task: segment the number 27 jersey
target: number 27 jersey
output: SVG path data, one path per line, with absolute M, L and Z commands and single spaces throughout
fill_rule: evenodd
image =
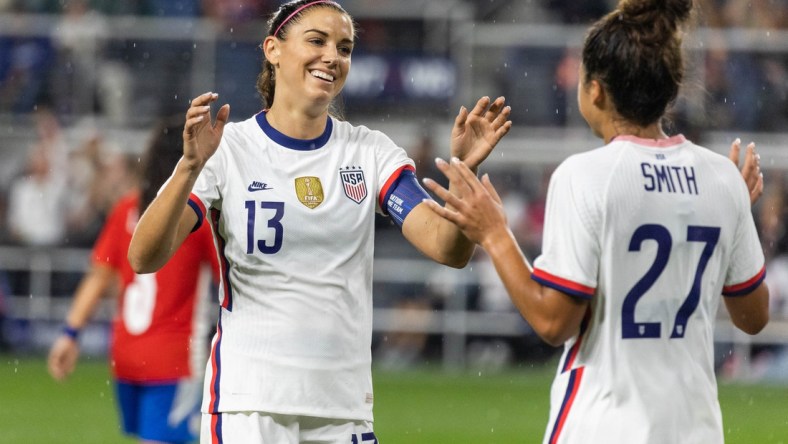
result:
M 721 296 L 733 297 L 751 292 L 764 277 L 764 258 L 751 213 L 748 192 L 738 170 L 730 160 L 677 136 L 656 142 L 632 137 L 619 137 L 605 147 L 570 157 L 553 173 L 548 194 L 542 255 L 535 260 L 533 278 L 543 284 L 591 302 L 579 334 L 567 342 L 552 389 L 550 421 L 544 442 L 552 443 L 661 443 L 672 442 L 701 443 L 724 442 L 713 362 L 713 328 Z

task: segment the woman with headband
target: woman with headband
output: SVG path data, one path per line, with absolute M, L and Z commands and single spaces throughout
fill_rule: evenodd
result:
M 221 264 L 220 315 L 206 371 L 201 441 L 229 443 L 376 442 L 373 427 L 371 365 L 372 308 L 372 270 L 375 212 L 388 215 L 400 226 L 404 237 L 427 257 L 453 267 L 463 267 L 473 254 L 474 246 L 453 224 L 439 217 L 423 201 L 431 199 L 416 180 L 414 162 L 383 133 L 336 119 L 329 109 L 344 85 L 350 68 L 356 30 L 352 17 L 333 1 L 296 1 L 282 5 L 269 21 L 269 31 L 262 44 L 265 60 L 257 85 L 266 109 L 241 123 L 228 123 L 229 105 L 220 106 L 213 124 L 209 107 L 219 96 L 209 92 L 194 99 L 186 115 L 183 156 L 171 177 L 139 222 L 128 256 L 137 273 L 153 272 L 163 265 L 192 231 L 210 219 Z M 511 127 L 503 97 L 491 102 L 487 97 L 480 99 L 471 111 L 461 108 L 451 132 L 451 153 L 474 171 Z

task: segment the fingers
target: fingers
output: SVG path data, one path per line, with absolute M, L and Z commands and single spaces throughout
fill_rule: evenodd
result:
M 497 191 L 490 181 L 489 174 L 485 173 L 482 177 L 481 181 L 483 186 L 487 191 L 493 198 L 496 203 L 503 205 L 502 200 Z
M 744 158 L 744 163 L 741 169 L 741 173 L 749 192 L 750 196 L 751 204 L 753 204 L 759 199 L 763 192 L 764 183 L 763 179 L 763 175 L 760 168 L 760 156 L 756 151 L 754 142 L 750 142 L 746 148 Z M 741 141 L 738 138 L 732 143 L 729 158 L 738 166 L 739 162 L 740 148 Z
M 210 119 L 210 109 L 211 109 L 209 105 L 192 105 L 187 111 L 186 118 L 188 123 L 190 121 L 196 123 L 205 120 L 206 118 Z
M 505 109 L 505 97 L 501 96 L 494 100 L 487 111 L 483 116 L 490 122 L 494 122 L 501 112 L 501 111 Z
M 759 174 L 755 187 L 750 189 L 750 196 L 751 204 L 755 204 L 755 203 L 760 197 L 763 193 L 764 184 L 763 175 Z
M 230 108 L 230 104 L 226 104 L 221 107 L 217 113 L 215 126 L 217 130 L 222 131 L 229 118 Z
M 463 162 L 456 157 L 452 157 L 450 164 L 438 157 L 435 162 L 438 168 L 449 180 L 458 196 L 464 196 L 479 190 L 480 184 L 474 172 Z M 450 202 L 441 196 L 440 196 L 445 201 Z
M 184 136 L 193 135 L 195 131 L 204 126 L 206 122 L 210 123 L 211 119 L 210 112 L 210 104 L 218 99 L 218 94 L 212 92 L 208 92 L 192 99 L 190 106 L 187 111 L 186 116 L 186 120 L 184 128 Z
M 71 353 L 70 346 L 63 340 L 59 339 L 53 346 L 48 358 L 48 369 L 51 376 L 58 381 L 63 381 L 73 370 L 75 363 L 75 359 Z
M 459 111 L 454 123 L 455 128 L 455 132 L 457 128 L 462 128 L 467 120 L 468 116 L 468 110 L 463 106 L 461 106 L 460 111 Z
M 461 204 L 461 200 L 447 189 L 442 186 L 433 180 L 425 177 L 422 181 L 427 189 L 434 193 L 437 196 L 446 203 L 455 207 Z
M 460 161 L 456 156 L 451 159 L 452 168 L 458 172 L 460 178 L 472 189 L 479 184 L 478 179 L 475 174 L 464 162 Z
M 439 216 L 455 224 L 456 225 L 460 225 L 460 215 L 456 212 L 448 209 L 442 206 L 433 200 L 428 199 L 423 201 L 429 208 Z M 432 183 L 436 183 L 426 178 L 425 183 L 425 186 L 428 181 Z
M 732 142 L 729 154 L 730 159 L 738 168 L 739 162 L 741 141 L 738 137 Z
M 218 99 L 218 94 L 211 92 L 206 92 L 192 99 L 191 103 L 191 107 L 198 106 L 208 105 Z
M 763 179 L 763 175 L 760 168 L 760 156 L 755 149 L 755 144 L 751 142 L 746 148 L 744 166 L 742 169 L 742 175 L 744 176 L 750 195 L 751 204 L 753 204 L 759 199 L 763 192 L 764 183 Z
M 487 109 L 490 104 L 490 99 L 487 95 L 478 100 L 476 104 L 470 114 L 471 115 L 479 117 L 483 117 Z
M 745 160 L 743 169 L 749 171 L 754 171 L 760 174 L 760 157 L 757 153 L 755 149 L 755 144 L 751 141 L 746 148 L 745 156 Z

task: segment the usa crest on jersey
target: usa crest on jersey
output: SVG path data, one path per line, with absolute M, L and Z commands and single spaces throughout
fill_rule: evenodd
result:
M 348 169 L 340 170 L 340 176 L 344 191 L 346 196 L 355 202 L 360 204 L 367 195 L 367 189 L 363 170 L 349 167 Z

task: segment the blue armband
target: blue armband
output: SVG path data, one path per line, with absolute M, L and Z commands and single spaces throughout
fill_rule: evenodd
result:
M 429 195 L 419 183 L 414 171 L 410 169 L 404 169 L 394 183 L 389 189 L 384 198 L 385 206 L 385 210 L 392 218 L 399 227 L 401 227 L 405 219 L 412 209 L 422 202 L 425 199 L 430 199 Z

